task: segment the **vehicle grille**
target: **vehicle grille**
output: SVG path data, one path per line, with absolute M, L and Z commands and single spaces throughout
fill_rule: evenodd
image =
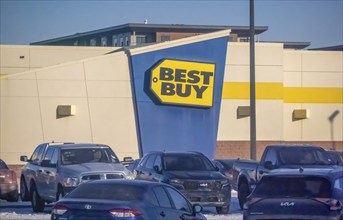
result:
M 221 187 L 221 185 L 219 181 L 208 181 L 190 180 L 186 180 L 188 181 L 184 181 L 183 185 L 186 190 L 219 190 Z
M 99 174 L 88 174 L 84 175 L 81 177 L 81 181 L 83 182 L 91 180 L 108 179 L 123 179 L 124 177 L 125 176 L 121 173 L 103 173 Z

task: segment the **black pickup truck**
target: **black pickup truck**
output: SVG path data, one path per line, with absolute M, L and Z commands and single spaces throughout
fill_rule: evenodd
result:
M 239 160 L 234 161 L 232 169 L 232 179 L 231 184 L 232 188 L 238 192 L 238 198 L 240 207 L 242 208 L 247 196 L 249 195 L 256 184 L 261 178 L 264 175 L 275 169 L 290 168 L 310 167 L 313 168 L 332 167 L 335 163 L 330 158 L 326 151 L 322 148 L 317 146 L 303 145 L 268 145 L 265 149 L 261 158 L 260 162 L 249 160 Z

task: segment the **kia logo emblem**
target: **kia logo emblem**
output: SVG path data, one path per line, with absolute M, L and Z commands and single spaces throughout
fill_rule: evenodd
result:
M 91 210 L 92 206 L 88 204 L 86 206 L 85 204 L 85 209 L 89 210 L 90 208 Z
M 290 207 L 288 206 L 293 206 L 296 204 L 293 202 L 281 202 L 280 204 L 281 206 L 285 206 Z

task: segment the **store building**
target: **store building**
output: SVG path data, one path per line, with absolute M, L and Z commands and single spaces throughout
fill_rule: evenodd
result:
M 70 56 L 69 47 L 49 46 L 1 46 L 1 138 L 0 143 L 1 157 L 11 164 L 20 164 L 19 155 L 30 155 L 35 147 L 42 142 L 60 141 L 101 143 L 110 145 L 121 159 L 125 156 L 138 157 L 150 150 L 195 150 L 200 151 L 213 158 L 249 158 L 250 121 L 249 116 L 249 44 L 245 42 L 229 42 L 230 30 L 224 30 L 136 48 L 120 50 L 114 47 L 76 47 L 88 54 L 83 57 Z M 314 51 L 286 49 L 283 43 L 266 43 L 256 42 L 256 95 L 257 157 L 259 157 L 265 146 L 273 143 L 293 143 L 314 144 L 343 151 L 343 122 L 342 118 L 343 104 L 343 51 Z M 36 59 L 43 56 L 47 49 L 52 54 L 59 51 L 53 64 L 51 59 Z M 25 66 L 28 70 L 14 72 L 15 67 Z M 42 63 L 33 65 L 34 59 Z M 23 55 L 26 51 L 30 51 L 29 55 Z

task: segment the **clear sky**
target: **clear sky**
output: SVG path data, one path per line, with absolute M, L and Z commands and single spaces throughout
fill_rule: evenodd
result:
M 176 0 L 172 1 L 162 0 L 148 1 L 114 0 L 0 0 L 0 44 L 26 45 L 30 43 L 103 28 L 129 23 L 143 23 L 146 18 L 150 24 L 181 24 L 226 25 L 244 25 L 249 26 L 249 0 Z M 343 0 L 255 0 L 255 25 L 268 26 L 269 30 L 259 36 L 261 41 L 277 41 L 310 42 L 312 48 L 339 45 L 343 45 Z

